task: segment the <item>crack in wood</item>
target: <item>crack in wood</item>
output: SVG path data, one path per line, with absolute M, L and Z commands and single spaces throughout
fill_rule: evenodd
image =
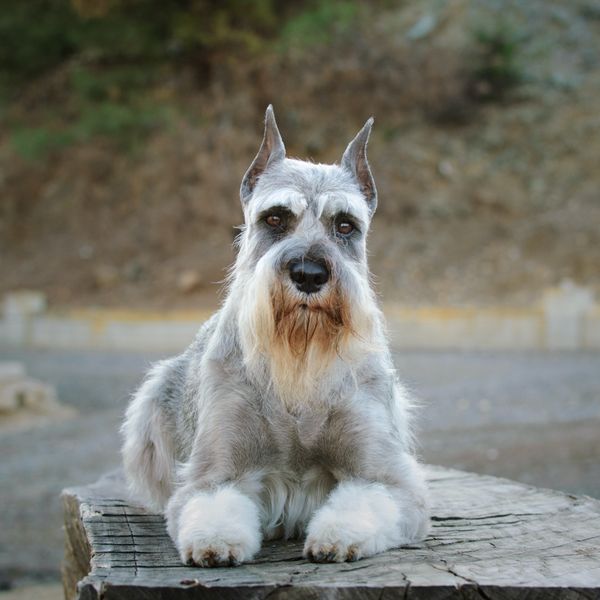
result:
M 470 517 L 468 516 L 432 516 L 430 521 L 437 522 L 454 521 L 456 520 L 473 521 L 483 520 L 496 518 L 513 517 L 521 517 L 544 516 L 544 513 L 535 512 L 533 513 L 508 513 L 479 516 Z
M 428 547 L 434 549 L 440 547 L 444 547 L 463 544 L 475 544 L 483 542 L 491 542 L 492 540 L 496 541 L 500 539 L 498 535 L 493 537 L 486 538 L 468 539 L 460 539 L 452 540 L 437 544 L 429 544 Z M 430 538 L 430 540 L 435 541 L 441 540 L 443 538 Z
M 127 526 L 130 534 L 132 543 L 134 547 L 133 546 L 132 553 L 132 559 L 134 563 L 134 572 L 136 576 L 138 573 L 138 569 L 137 552 L 135 548 L 135 539 L 127 513 L 127 509 L 124 509 L 123 514 Z
M 465 576 L 459 573 L 448 565 L 448 561 L 444 558 L 440 558 L 440 560 L 445 566 L 444 570 L 456 577 L 463 580 L 475 588 L 476 592 L 485 600 L 491 600 L 487 595 L 481 588 L 478 582 L 471 578 Z M 439 569 L 439 566 L 433 564 L 434 568 Z M 459 591 L 463 586 L 458 585 Z
M 406 573 L 402 572 L 400 574 L 404 583 L 404 585 L 403 600 L 407 600 L 409 597 L 410 592 L 411 588 L 411 582 Z
M 595 535 L 590 537 L 584 538 L 579 538 L 562 543 L 558 544 L 554 544 L 550 546 L 545 546 L 540 548 L 536 548 L 537 551 L 549 551 L 554 550 L 561 547 L 572 546 L 574 543 L 579 544 L 587 542 L 591 540 L 600 540 L 600 535 Z M 513 556 L 520 556 L 526 554 L 532 550 L 525 549 L 521 551 L 513 553 Z M 562 558 L 569 555 L 556 555 Z M 575 550 L 574 550 L 574 555 L 579 553 Z M 546 556 L 546 558 L 550 558 L 552 556 Z
M 349 567 L 343 569 L 343 572 L 347 573 L 348 572 L 352 572 L 360 570 L 369 569 L 371 568 L 371 565 L 368 563 L 360 565 L 362 564 L 360 564 L 355 566 Z

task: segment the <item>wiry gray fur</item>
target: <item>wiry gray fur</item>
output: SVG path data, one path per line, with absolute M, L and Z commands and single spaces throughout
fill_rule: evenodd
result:
M 264 538 L 308 534 L 304 555 L 313 560 L 351 560 L 423 538 L 428 528 L 426 490 L 420 468 L 413 456 L 407 394 L 397 380 L 384 334 L 383 321 L 369 283 L 365 238 L 378 198 L 366 155 L 371 119 L 349 145 L 340 165 L 322 165 L 287 159 L 271 106 L 266 110 L 264 142 L 243 180 L 240 193 L 246 221 L 223 307 L 202 327 L 195 341 L 183 354 L 155 366 L 129 406 L 123 428 L 123 459 L 132 490 L 148 506 L 166 513 L 169 532 L 184 559 L 206 567 L 250 560 Z M 325 263 L 332 275 L 323 289 L 311 295 L 298 291 L 289 278 L 288 267 L 292 260 L 316 260 Z M 276 233 L 265 222 L 265 214 L 286 209 L 286 231 Z M 353 221 L 355 232 L 345 237 L 335 232 L 340 218 Z

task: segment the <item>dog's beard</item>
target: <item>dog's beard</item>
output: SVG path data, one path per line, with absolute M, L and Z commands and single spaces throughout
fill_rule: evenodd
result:
M 328 282 L 326 291 L 308 296 L 295 291 L 290 282 L 280 280 L 272 273 L 265 273 L 266 277 L 255 277 L 245 290 L 239 323 L 245 362 L 250 371 L 261 379 L 265 378 L 290 411 L 294 410 L 320 396 L 317 392 L 335 384 L 337 375 L 335 366 L 339 361 L 350 363 L 358 358 L 373 339 L 374 315 L 378 312 L 369 289 L 365 299 L 355 298 L 352 303 L 338 283 Z M 263 282 L 262 286 L 256 284 L 257 279 Z
M 329 293 L 318 299 L 301 296 L 290 291 L 284 283 L 273 286 L 271 293 L 272 328 L 265 340 L 268 344 L 267 354 L 272 384 L 278 395 L 290 409 L 309 402 L 317 395 L 316 391 L 330 379 L 333 365 L 337 359 L 343 359 L 346 354 L 352 334 L 352 324 L 350 310 L 339 290 L 334 288 Z
M 272 290 L 271 301 L 274 323 L 274 342 L 300 366 L 306 361 L 310 351 L 318 351 L 321 355 L 340 354 L 347 336 L 351 334 L 352 328 L 350 311 L 339 289 L 335 288 L 323 297 L 305 297 L 290 293 L 285 284 L 281 283 Z

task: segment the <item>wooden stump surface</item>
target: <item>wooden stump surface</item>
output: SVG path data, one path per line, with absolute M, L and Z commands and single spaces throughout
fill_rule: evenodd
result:
M 259 556 L 251 563 L 231 568 L 205 569 L 183 566 L 165 529 L 164 518 L 127 502 L 122 474 L 114 472 L 93 485 L 64 491 L 66 550 L 63 577 L 67 598 L 115 600 L 197 599 L 317 599 L 468 598 L 488 600 L 504 598 L 549 599 L 600 599 L 600 500 L 536 488 L 507 480 L 437 467 L 428 467 L 432 504 L 432 531 L 424 543 L 391 551 L 353 563 L 333 564 L 313 564 L 302 558 L 302 542 L 266 542 Z

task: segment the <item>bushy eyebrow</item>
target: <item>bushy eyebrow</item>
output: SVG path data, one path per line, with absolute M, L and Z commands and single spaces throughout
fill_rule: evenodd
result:
M 264 219 L 271 215 L 284 215 L 290 217 L 296 217 L 295 213 L 286 205 L 279 204 L 268 207 L 258 213 L 257 220 L 259 221 Z
M 326 196 L 319 199 L 321 217 L 329 218 L 333 218 L 338 215 L 342 215 L 346 216 L 360 226 L 361 229 L 365 227 L 368 222 L 368 209 L 365 202 L 364 207 L 362 197 L 349 197 L 344 194 L 339 196 Z
M 297 216 L 306 209 L 307 205 L 306 199 L 298 193 L 284 189 L 278 192 L 269 194 L 258 199 L 255 214 L 263 214 L 265 211 L 272 210 L 276 207 L 286 209 L 293 214 Z

